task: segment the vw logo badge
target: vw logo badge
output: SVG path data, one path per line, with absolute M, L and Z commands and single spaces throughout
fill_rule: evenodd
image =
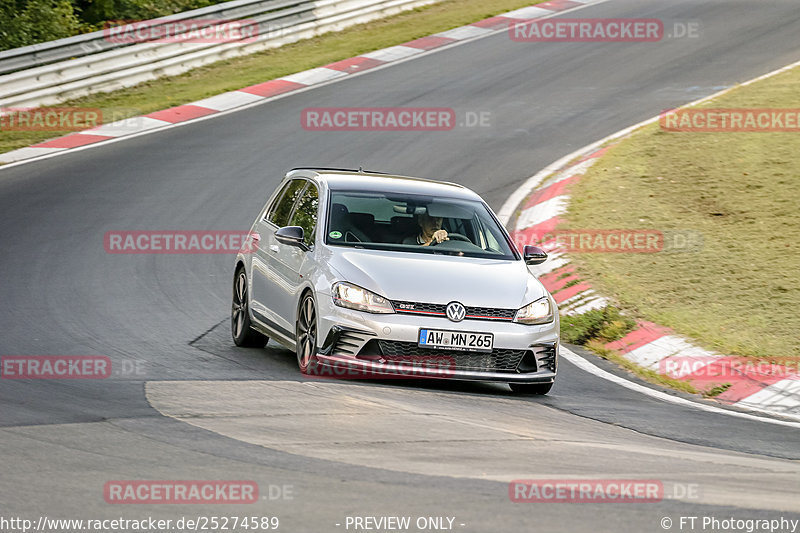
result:
M 446 308 L 446 315 L 450 320 L 454 322 L 458 322 L 462 321 L 465 317 L 466 313 L 465 307 L 460 303 L 455 301 L 448 304 Z

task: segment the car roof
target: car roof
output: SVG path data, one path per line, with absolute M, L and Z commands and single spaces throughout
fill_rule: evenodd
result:
M 388 174 L 380 172 L 364 170 L 337 169 L 316 167 L 295 168 L 287 174 L 287 178 L 303 177 L 312 178 L 321 183 L 325 183 L 330 190 L 365 191 L 418 194 L 444 197 L 480 200 L 479 194 L 459 184 L 422 178 Z

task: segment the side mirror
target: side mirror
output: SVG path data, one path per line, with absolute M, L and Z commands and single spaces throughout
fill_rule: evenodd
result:
M 525 245 L 523 251 L 523 258 L 526 264 L 531 265 L 537 265 L 542 263 L 546 260 L 548 256 L 546 252 L 542 249 L 538 247 L 530 245 Z
M 304 231 L 302 227 L 298 226 L 284 226 L 275 231 L 275 237 L 278 242 L 288 245 L 298 247 L 305 251 L 306 251 L 310 248 L 304 243 Z

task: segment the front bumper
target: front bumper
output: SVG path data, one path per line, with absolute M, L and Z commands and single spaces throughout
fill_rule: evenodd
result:
M 334 305 L 329 297 L 320 296 L 319 333 L 323 343 L 317 355 L 317 365 L 332 372 L 347 367 L 349 375 L 380 378 L 385 377 L 434 378 L 480 381 L 497 381 L 509 383 L 552 383 L 556 377 L 559 342 L 558 318 L 548 324 L 532 326 L 515 323 L 484 320 L 464 320 L 456 323 L 441 317 L 425 317 L 401 314 L 373 314 L 342 308 Z M 486 332 L 494 334 L 494 347 L 491 354 L 445 350 L 432 351 L 417 349 L 417 341 L 420 328 L 428 328 L 475 332 Z M 451 361 L 447 364 L 427 364 L 426 358 Z M 401 346 L 401 356 L 395 349 L 387 352 L 384 348 L 390 345 L 394 348 Z M 508 353 L 519 354 L 515 364 Z M 494 364 L 502 358 L 502 368 Z M 465 358 L 471 362 L 464 364 Z
M 322 368 L 329 369 L 326 373 L 332 377 L 344 377 L 386 379 L 402 378 L 413 379 L 452 379 L 468 381 L 493 381 L 509 383 L 554 383 L 556 372 L 545 370 L 527 373 L 494 372 L 488 371 L 468 371 L 470 370 L 425 368 L 415 365 L 394 364 L 387 362 L 380 362 L 335 355 L 325 355 L 320 352 L 317 356 L 317 362 Z M 325 375 L 326 371 L 320 370 L 318 375 Z

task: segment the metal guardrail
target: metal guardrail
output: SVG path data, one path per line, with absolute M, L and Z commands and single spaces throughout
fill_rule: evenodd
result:
M 0 51 L 0 75 L 85 56 L 126 46 L 126 44 L 110 42 L 107 38 L 105 32 L 101 30 L 71 37 L 3 51 Z M 263 4 L 286 4 L 286 2 L 277 2 L 273 0 L 234 0 L 234 1 L 167 16 L 147 21 L 149 26 L 160 26 L 175 22 L 208 19 L 227 20 L 245 18 L 237 12 L 247 9 L 264 12 L 270 9 L 280 9 L 282 5 L 266 8 Z M 289 2 L 294 5 L 310 2 Z
M 255 39 L 218 43 L 166 42 L 115 43 L 104 30 L 16 49 L 0 52 L 0 107 L 30 107 L 53 104 L 94 93 L 116 90 L 167 75 L 174 75 L 220 60 L 261 51 L 357 24 L 437 1 L 433 0 L 236 0 L 149 21 L 147 26 L 156 27 L 179 22 L 221 20 L 252 20 L 258 23 L 258 35 Z

